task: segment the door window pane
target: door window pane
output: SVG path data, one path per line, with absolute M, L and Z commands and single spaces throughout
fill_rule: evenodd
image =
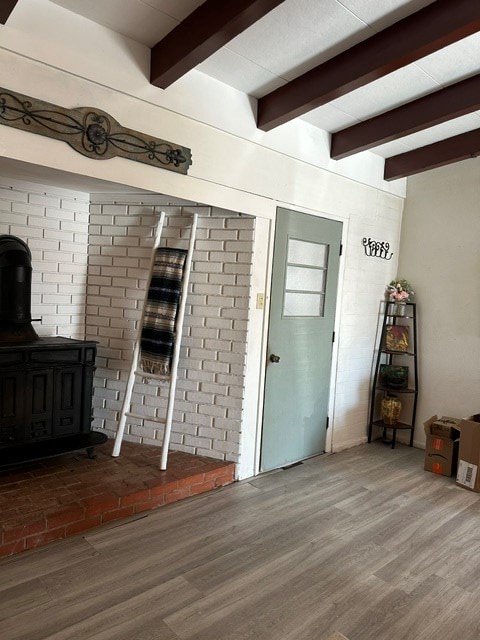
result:
M 286 292 L 284 299 L 284 316 L 323 316 L 324 296 L 323 294 L 304 293 L 290 292 Z
M 288 245 L 287 263 L 292 264 L 305 265 L 326 268 L 328 255 L 328 245 L 289 238 Z
M 326 271 L 322 269 L 316 269 L 287 265 L 286 285 L 286 289 L 296 291 L 324 292 L 325 288 L 325 279 Z
M 288 238 L 287 258 L 284 294 L 283 315 L 289 317 L 295 316 L 306 317 L 322 317 L 324 313 L 324 303 L 327 273 L 328 255 L 329 245 Z

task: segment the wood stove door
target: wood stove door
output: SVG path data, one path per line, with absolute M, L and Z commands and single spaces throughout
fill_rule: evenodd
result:
M 0 374 L 0 447 L 11 446 L 16 444 L 25 440 L 24 415 L 24 372 L 14 371 L 4 372 Z
M 26 428 L 25 441 L 29 442 L 41 440 L 52 437 L 52 424 L 53 408 L 52 404 L 53 390 L 53 369 L 36 369 L 27 373 L 26 378 L 26 392 L 24 397 L 27 402 L 25 421 L 25 430 Z
M 55 374 L 54 406 L 53 437 L 65 436 L 82 432 L 82 387 L 83 369 L 80 365 L 71 367 L 64 367 L 56 369 Z

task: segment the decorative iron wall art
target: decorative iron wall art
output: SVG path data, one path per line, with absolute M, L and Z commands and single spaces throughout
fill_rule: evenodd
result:
M 366 238 L 364 237 L 362 241 L 366 255 L 370 257 L 377 257 L 385 260 L 389 260 L 393 257 L 393 253 L 389 253 L 390 246 L 388 242 L 377 241 L 370 238 Z
M 148 164 L 179 173 L 186 174 L 192 162 L 190 149 L 140 132 L 123 127 L 111 116 L 105 112 L 95 108 L 83 107 L 68 109 L 21 94 L 0 88 L 0 124 L 42 135 L 66 142 L 76 151 L 88 157 L 96 159 L 109 159 L 117 156 Z

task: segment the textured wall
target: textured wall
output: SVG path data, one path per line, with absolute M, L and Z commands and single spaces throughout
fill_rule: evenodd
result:
M 153 234 L 161 209 L 167 213 L 163 237 L 168 246 L 187 248 L 189 212 L 197 211 L 199 220 L 184 326 L 171 443 L 175 449 L 234 461 L 238 460 L 242 415 L 249 293 L 255 219 L 208 207 L 176 206 L 160 206 L 161 196 L 147 198 L 148 203 L 141 204 L 133 198 L 96 202 L 91 206 L 87 310 L 87 337 L 99 341 L 94 400 L 95 427 L 106 429 L 111 436 L 115 432 L 132 354 L 132 346 L 141 312 L 147 281 Z M 145 420 L 129 417 L 125 439 L 159 445 L 163 434 L 162 426 L 147 419 L 152 416 L 164 417 L 168 387 L 151 382 L 147 384 L 137 381 L 132 398 L 132 412 L 146 416 Z
M 402 237 L 400 265 L 402 273 L 412 284 L 416 292 L 419 338 L 419 396 L 415 442 L 422 446 L 425 441 L 423 422 L 435 414 L 462 418 L 480 412 L 479 392 L 480 384 L 480 290 L 479 284 L 480 264 L 480 217 L 479 213 L 480 191 L 480 159 L 472 159 L 409 178 Z
M 32 253 L 32 318 L 42 318 L 42 323 L 32 323 L 39 336 L 60 335 L 83 339 L 85 331 L 85 316 L 89 205 L 89 194 L 57 189 L 47 186 L 9 179 L 0 176 L 0 233 L 15 235 L 26 241 Z
M 193 210 L 187 202 L 171 205 L 172 198 L 150 194 L 139 196 L 110 194 L 92 204 L 89 228 L 89 194 L 3 178 L 0 182 L 0 232 L 16 234 L 29 242 L 34 258 L 32 315 L 43 318 L 43 325 L 36 325 L 39 335 L 61 335 L 82 338 L 86 336 L 100 341 L 95 394 L 95 427 L 115 432 L 131 356 L 131 349 L 145 289 L 153 230 L 162 207 L 169 214 L 165 237 L 173 245 L 182 235 L 180 216 Z M 188 302 L 171 447 L 237 461 L 240 447 L 250 461 L 258 438 L 255 406 L 260 380 L 250 381 L 250 394 L 244 405 L 248 303 L 252 319 L 264 314 L 249 303 L 255 220 L 219 208 L 195 207 L 201 215 Z M 365 442 L 372 365 L 381 298 L 386 284 L 396 273 L 402 202 L 398 198 L 352 184 L 357 200 L 344 204 L 345 241 L 332 380 L 331 422 L 333 435 L 330 446 L 335 450 Z M 135 412 L 152 415 L 150 410 L 164 412 L 166 392 L 150 384 L 134 390 Z M 391 241 L 394 259 L 387 261 L 366 257 L 362 245 L 363 235 Z M 132 421 L 127 438 L 159 443 L 162 435 L 155 423 Z M 254 275 L 254 294 L 265 287 L 265 267 L 260 265 Z M 262 341 L 262 328 L 257 324 L 255 331 L 249 333 L 248 354 Z M 333 188 L 321 193 L 335 209 L 338 194 Z M 86 301 L 87 249 L 89 253 L 88 297 Z M 250 405 L 249 420 L 243 418 Z M 254 473 L 251 465 L 244 475 Z M 263 244 L 256 251 L 267 252 Z

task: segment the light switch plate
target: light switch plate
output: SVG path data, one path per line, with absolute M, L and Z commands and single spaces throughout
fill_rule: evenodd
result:
M 263 293 L 257 293 L 256 304 L 256 308 L 259 309 L 264 309 L 265 303 L 265 294 Z

